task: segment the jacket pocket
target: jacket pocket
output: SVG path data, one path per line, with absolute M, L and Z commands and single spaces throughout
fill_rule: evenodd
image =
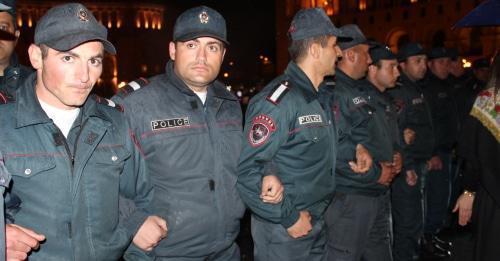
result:
M 328 129 L 329 125 L 323 124 L 324 125 L 319 125 L 309 126 L 305 128 L 303 130 L 305 138 L 309 141 L 315 143 L 317 143 L 321 141 L 326 137 L 328 136 Z
M 109 174 L 114 174 L 116 173 L 121 174 L 124 166 L 124 162 L 131 157 L 131 153 L 125 149 L 123 145 L 103 145 L 97 147 L 93 155 L 92 159 L 92 163 L 95 163 L 97 168 L 106 169 Z
M 42 174 L 46 171 L 53 169 L 56 165 L 53 157 L 49 156 L 47 157 L 12 157 L 5 160 L 5 165 L 9 171 L 11 175 L 26 178 L 31 178 Z

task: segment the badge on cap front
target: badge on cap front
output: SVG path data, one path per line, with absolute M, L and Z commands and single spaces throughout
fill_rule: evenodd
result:
M 78 16 L 81 21 L 86 22 L 88 21 L 88 14 L 86 10 L 82 9 L 81 8 L 78 12 Z
M 199 14 L 200 23 L 205 24 L 207 24 L 209 20 L 209 17 L 206 11 L 204 11 Z

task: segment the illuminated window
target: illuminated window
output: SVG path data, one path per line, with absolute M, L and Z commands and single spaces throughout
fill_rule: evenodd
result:
M 18 27 L 22 27 L 23 25 L 22 17 L 21 14 L 18 14 L 17 17 L 17 21 Z
M 366 0 L 359 0 L 358 7 L 359 10 L 361 11 L 366 10 Z
M 141 24 L 140 19 L 137 18 L 136 21 L 136 28 L 141 28 Z

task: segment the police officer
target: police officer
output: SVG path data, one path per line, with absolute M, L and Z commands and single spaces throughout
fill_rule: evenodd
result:
M 456 143 L 459 128 L 458 111 L 451 87 L 446 80 L 449 74 L 449 66 L 450 58 L 449 54 L 445 48 L 440 47 L 431 49 L 428 55 L 429 60 L 427 63 L 429 69 L 426 78 L 424 94 L 428 101 L 433 120 L 435 136 L 435 141 L 432 158 L 429 160 L 427 168 L 428 172 L 425 183 L 425 196 L 426 200 L 425 209 L 424 234 L 424 253 L 432 254 L 441 252 L 441 245 L 448 245 L 447 241 L 443 243 L 436 235 L 440 231 L 444 224 L 448 211 L 451 189 L 451 161 L 452 151 Z
M 20 35 L 20 31 L 17 27 L 16 20 L 16 13 L 15 0 L 0 0 L 0 29 L 4 35 L 0 41 L 0 90 L 6 90 L 10 93 L 13 94 L 18 87 L 33 70 L 23 65 L 19 64 L 17 56 L 14 51 L 18 39 Z
M 393 97 L 398 114 L 399 133 L 403 134 L 401 143 L 403 147 L 403 167 L 402 174 L 396 177 L 391 187 L 392 207 L 392 212 L 394 224 L 394 237 L 393 254 L 394 260 L 411 260 L 418 259 L 419 247 L 419 240 L 422 234 L 423 226 L 423 217 L 422 192 L 422 172 L 426 165 L 427 160 L 431 158 L 434 144 L 433 124 L 429 108 L 421 87 L 421 80 L 425 77 L 427 57 L 424 49 L 419 43 L 411 42 L 401 47 L 398 53 L 398 60 L 401 71 L 400 79 L 396 87 L 387 91 Z
M 343 51 L 343 59 L 339 64 L 336 76 L 335 97 L 335 105 L 341 113 L 336 120 L 339 136 L 339 152 L 337 159 L 336 175 L 338 182 L 337 191 L 326 213 L 325 217 L 328 228 L 328 260 L 359 260 L 363 259 L 384 260 L 391 260 L 389 229 L 389 200 L 388 187 L 396 172 L 393 168 L 394 149 L 387 124 L 385 107 L 379 110 L 379 93 L 372 93 L 375 87 L 371 81 L 361 80 L 366 74 L 369 66 L 372 62 L 369 52 L 369 43 L 359 28 L 355 25 L 345 25 L 341 29 L 354 39 L 339 45 Z M 368 149 L 375 162 L 366 174 L 361 175 L 353 171 L 348 167 L 348 163 L 357 144 L 361 144 Z M 371 68 L 373 82 L 379 81 L 381 77 L 375 76 L 376 68 Z M 401 166 L 400 155 L 398 155 L 398 166 Z M 379 55 L 376 61 L 380 62 Z
M 118 260 L 134 236 L 133 242 L 144 249 L 150 249 L 166 233 L 164 220 L 155 216 L 149 216 L 146 208 L 152 189 L 141 163 L 142 159 L 128 134 L 128 128 L 120 110 L 108 105 L 107 101 L 98 97 L 89 97 L 89 93 L 101 74 L 104 51 L 115 55 L 115 47 L 106 39 L 107 31 L 83 5 L 75 3 L 52 7 L 38 22 L 35 31 L 35 43 L 29 47 L 29 59 L 36 70 L 16 91 L 14 99 L 0 105 L 0 141 L 2 145 L 3 161 L 13 180 L 9 189 L 6 211 L 10 220 L 6 230 L 7 248 L 7 258 L 24 260 L 31 249 L 39 249 L 30 253 L 29 260 Z M 134 201 L 138 208 L 126 219 L 119 219 L 118 200 L 119 194 Z
M 2 155 L 0 151 L 0 201 L 4 202 L 4 193 L 6 188 L 7 188 L 11 178 L 11 176 L 7 169 L 5 168 Z M 2 207 L 0 211 L 0 256 L 4 257 L 6 256 L 5 249 L 6 249 L 5 242 L 5 229 L 4 208 L 4 204 L 2 202 Z M 14 40 L 15 38 L 10 33 L 3 31 L 5 30 L 0 30 L 0 40 Z M 0 2 L 0 11 L 6 11 L 12 8 Z M 2 92 L 2 96 L 10 95 Z
M 237 186 L 243 200 L 252 211 L 252 234 L 254 242 L 254 260 L 319 260 L 323 257 L 325 238 L 323 215 L 334 191 L 333 167 L 336 153 L 334 128 L 331 119 L 331 110 L 328 104 L 321 104 L 317 90 L 324 87 L 323 76 L 334 74 L 336 60 L 341 54 L 337 45 L 338 37 L 342 35 L 339 29 L 335 27 L 323 10 L 319 8 L 299 10 L 295 15 L 288 30 L 291 42 L 289 48 L 291 59 L 284 74 L 271 81 L 261 92 L 252 98 L 246 113 L 243 148 L 240 160 Z M 281 204 L 273 205 L 264 203 L 259 199 L 260 189 L 257 185 L 269 169 L 278 175 L 285 188 L 285 195 Z
M 165 73 L 154 77 L 146 81 L 135 81 L 129 85 L 135 87 L 136 91 L 125 93 L 120 92 L 114 99 L 122 100 L 126 117 L 130 124 L 137 145 L 146 159 L 146 167 L 154 185 L 154 198 L 150 208 L 167 220 L 169 235 L 149 254 L 132 247 L 124 257 L 129 260 L 240 260 L 239 247 L 234 242 L 239 232 L 239 223 L 245 209 L 236 189 L 237 167 L 241 147 L 242 125 L 242 114 L 238 99 L 227 90 L 223 83 L 215 80 L 218 74 L 228 45 L 225 19 L 216 11 L 204 5 L 185 10 L 176 20 L 173 32 L 173 41 L 169 46 L 170 59 L 167 64 Z M 270 187 L 263 186 L 266 193 Z
M 368 68 L 367 78 L 359 83 L 367 98 L 368 104 L 374 108 L 374 125 L 371 129 L 374 137 L 374 144 L 373 158 L 381 165 L 389 165 L 389 169 L 393 168 L 391 172 L 383 172 L 384 168 L 380 169 L 380 177 L 377 183 L 372 186 L 380 188 L 380 196 L 376 197 L 365 197 L 366 203 L 363 219 L 368 221 L 368 228 L 365 232 L 363 240 L 360 246 L 364 247 L 363 259 L 370 260 L 392 260 L 392 256 L 390 243 L 391 239 L 390 233 L 391 229 L 390 214 L 390 197 L 388 191 L 390 185 L 395 176 L 399 174 L 402 168 L 401 137 L 397 121 L 397 114 L 395 105 L 392 98 L 387 94 L 386 90 L 394 88 L 399 75 L 398 64 L 396 56 L 387 46 L 380 44 L 376 44 L 370 51 L 370 56 L 372 60 L 372 64 Z
M 455 48 L 448 48 L 446 50 L 450 58 L 449 67 L 449 75 L 447 81 L 451 86 L 454 92 L 458 91 L 458 90 L 463 88 L 466 81 L 468 80 L 469 76 L 466 72 L 462 62 L 461 58 L 457 49 Z

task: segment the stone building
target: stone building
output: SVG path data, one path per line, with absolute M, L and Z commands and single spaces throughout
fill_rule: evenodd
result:
M 436 46 L 455 47 L 465 57 L 475 57 L 491 55 L 500 45 L 500 27 L 452 29 L 453 25 L 482 1 L 476 0 L 276 0 L 277 38 L 277 72 L 282 71 L 285 67 L 288 59 L 287 48 L 287 38 L 286 33 L 290 22 L 297 10 L 301 8 L 323 7 L 336 26 L 353 23 L 357 24 L 363 31 L 367 37 L 388 44 L 395 52 L 400 45 L 410 41 L 418 41 L 428 48 Z

